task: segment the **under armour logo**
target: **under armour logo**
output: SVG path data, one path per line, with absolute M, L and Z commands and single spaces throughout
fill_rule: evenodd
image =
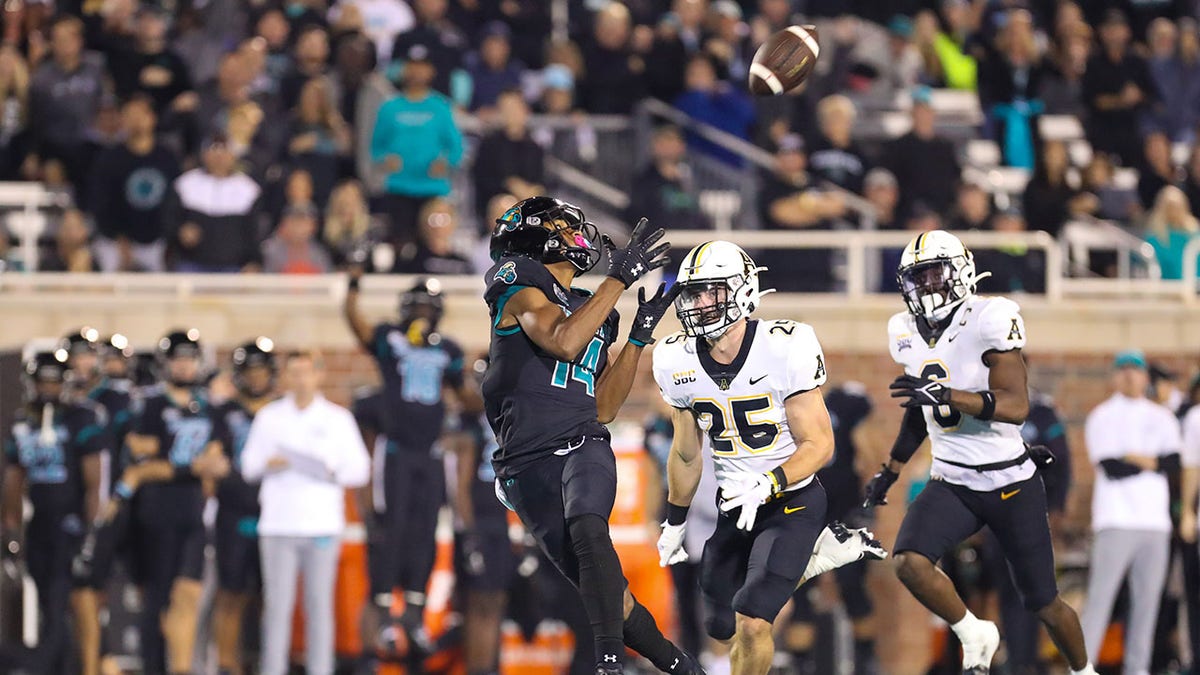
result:
M 674 671 L 674 670 L 679 664 L 679 659 L 680 658 L 676 657 L 673 662 L 669 669 L 669 670 Z
M 641 263 L 637 263 L 631 268 L 631 272 L 636 275 L 641 273 L 644 268 Z
M 643 327 L 647 328 L 651 327 L 653 322 L 653 318 L 651 317 L 645 317 L 643 320 Z
M 617 656 L 613 654 L 606 654 L 603 658 L 605 663 L 613 663 L 617 662 Z

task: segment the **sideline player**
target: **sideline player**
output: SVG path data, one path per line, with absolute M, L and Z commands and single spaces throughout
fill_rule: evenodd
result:
M 240 646 L 243 620 L 251 595 L 258 588 L 260 564 L 258 552 L 257 523 L 259 514 L 258 487 L 246 482 L 241 473 L 241 455 L 252 421 L 257 412 L 274 399 L 277 368 L 273 353 L 274 341 L 262 336 L 235 348 L 232 354 L 232 379 L 237 395 L 217 408 L 217 412 L 228 432 L 228 445 L 225 449 L 232 471 L 217 485 L 216 546 L 218 589 L 215 597 L 212 624 L 220 673 L 239 675 L 244 671 Z
M 734 675 L 767 674 L 774 656 L 773 622 L 798 585 L 806 578 L 835 567 L 813 550 L 825 531 L 827 499 L 816 473 L 833 455 L 834 436 L 820 387 L 826 380 L 824 357 L 812 327 L 792 321 L 762 321 L 749 319 L 760 302 L 759 268 L 740 247 L 722 240 L 699 245 L 686 255 L 678 273 L 676 311 L 684 330 L 665 339 L 654 351 L 654 377 L 673 412 L 673 440 L 668 462 L 668 515 L 659 544 L 663 565 L 687 559 L 683 544 L 685 518 L 702 476 L 700 432 L 709 437 L 719 489 L 721 516 L 703 551 L 700 575 L 708 635 L 720 641 L 732 641 L 731 664 Z M 838 523 L 829 536 L 856 549 L 850 560 L 885 554 L 862 530 L 851 534 Z
M 67 370 L 62 352 L 38 352 L 26 361 L 24 371 L 24 403 L 4 440 L 5 467 L 0 506 L 0 556 L 14 555 L 22 548 L 16 545 L 22 526 L 23 501 L 27 493 L 34 511 L 24 535 L 24 555 L 27 569 L 37 588 L 39 625 L 37 646 L 32 649 L 21 646 L 0 648 L 0 672 L 22 669 L 37 673 L 66 673 L 71 653 L 67 619 L 69 602 L 74 594 L 71 571 L 72 559 L 80 545 L 86 523 L 94 519 L 100 504 L 101 456 L 112 446 L 101 407 L 85 399 L 70 402 L 65 393 Z
M 378 528 L 372 533 L 368 559 L 375 620 L 384 627 L 380 637 L 385 643 L 392 626 L 393 590 L 398 586 L 404 590 L 404 611 L 398 622 L 408 639 L 410 661 L 419 661 L 434 650 L 425 627 L 426 590 L 436 557 L 436 529 L 439 510 L 445 502 L 444 464 L 436 442 L 443 429 L 446 409 L 443 393 L 447 389 L 465 409 L 479 411 L 478 393 L 464 381 L 463 351 L 454 341 L 436 331 L 444 311 L 444 300 L 437 279 L 421 279 L 400 297 L 398 323 L 381 323 L 372 327 L 358 309 L 358 273 L 351 276 L 343 314 L 361 345 L 376 359 L 383 382 L 379 432 L 387 439 L 380 477 L 382 493 L 373 496 L 378 509 L 371 521 Z
M 640 356 L 673 296 L 660 291 L 649 299 L 639 291 L 639 307 L 627 341 L 610 363 L 607 349 L 617 340 L 618 317 L 612 309 L 623 292 L 644 275 L 665 264 L 668 244 L 657 245 L 662 229 L 643 237 L 645 218 L 634 229 L 628 246 L 619 250 L 606 235 L 602 241 L 608 260 L 607 273 L 594 295 L 571 286 L 576 276 L 595 267 L 604 253 L 593 245 L 597 230 L 576 206 L 548 197 L 532 197 L 513 206 L 496 222 L 489 245 L 495 265 L 487 272 L 485 297 L 492 320 L 489 366 L 482 383 L 487 417 L 500 445 L 492 461 L 498 477 L 497 489 L 555 565 L 578 589 L 593 630 L 597 674 L 621 673 L 624 644 L 646 657 L 660 670 L 671 673 L 702 673 L 696 661 L 663 637 L 652 616 L 628 591 L 609 532 L 608 520 L 616 495 L 616 464 L 605 423 L 612 421 L 630 391 Z
M 976 282 L 987 274 L 976 274 L 973 256 L 956 236 L 941 230 L 919 234 L 904 249 L 896 278 L 908 309 L 893 316 L 888 325 L 890 354 L 906 371 L 891 384 L 892 396 L 904 399 L 905 416 L 888 461 L 867 485 L 865 507 L 886 503 L 886 492 L 926 437 L 931 439 L 933 462 L 930 481 L 908 509 L 895 544 L 898 577 L 919 601 L 949 624 L 963 646 L 963 672 L 987 674 L 1001 637 L 994 623 L 976 618 L 966 607 L 949 578 L 935 565 L 943 555 L 986 525 L 997 537 L 1026 608 L 1037 615 L 1076 673 L 1092 673 L 1077 615 L 1058 595 L 1045 489 L 1036 467 L 1045 455 L 1032 455 L 1023 443 L 1020 427 L 1027 417 L 1029 406 L 1026 367 L 1021 351 L 1027 340 L 1018 305 L 1007 298 L 975 296 Z

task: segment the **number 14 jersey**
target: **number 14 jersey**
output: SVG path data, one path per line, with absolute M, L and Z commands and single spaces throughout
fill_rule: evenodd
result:
M 822 350 L 813 329 L 805 324 L 787 320 L 770 321 L 750 320 L 740 350 L 731 365 L 718 364 L 710 355 L 706 341 L 677 333 L 664 339 L 653 351 L 653 374 L 664 398 L 673 407 L 693 410 L 711 448 L 717 481 L 721 487 L 773 470 L 794 453 L 795 445 L 787 420 L 785 401 L 792 396 L 818 387 L 826 381 L 826 370 Z M 797 490 L 812 481 L 811 477 L 790 487 Z
M 908 311 L 897 313 L 888 322 L 889 353 L 907 374 L 941 381 L 951 388 L 975 392 L 989 389 L 989 369 L 983 358 L 989 352 L 1003 352 L 1025 347 L 1025 329 L 1018 304 L 1006 298 L 972 296 L 963 302 L 948 319 L 948 326 L 932 344 L 923 338 L 912 315 Z M 1032 476 L 1036 469 L 1032 461 L 1002 470 L 982 472 L 949 464 L 945 460 L 972 466 L 1001 462 L 1019 457 L 1025 450 L 1019 426 L 994 420 L 984 421 L 944 406 L 922 408 L 930 438 L 933 460 L 931 475 L 979 491 L 995 490 Z

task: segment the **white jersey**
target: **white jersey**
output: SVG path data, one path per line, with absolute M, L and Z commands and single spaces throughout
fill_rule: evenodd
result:
M 1000 352 L 1023 348 L 1026 342 L 1025 329 L 1018 305 L 1007 298 L 970 296 L 948 318 L 949 326 L 932 345 L 922 338 L 913 315 L 906 311 L 893 315 L 888 324 L 889 349 L 892 357 L 909 375 L 940 380 L 955 389 L 975 392 L 989 389 L 989 370 L 982 357 L 988 351 Z M 946 406 L 922 407 L 931 443 L 933 459 L 931 474 L 948 482 L 979 491 L 995 490 L 1031 477 L 1037 469 L 1032 460 L 1004 470 L 981 472 L 948 464 L 944 460 L 972 466 L 995 463 L 1017 458 L 1025 452 L 1020 426 L 994 420 L 984 421 Z
M 690 338 L 681 332 L 665 338 L 655 348 L 653 354 L 653 373 L 665 400 L 673 407 L 692 410 L 710 442 L 717 484 L 722 487 L 773 470 L 794 453 L 795 443 L 787 421 L 785 402 L 790 396 L 816 388 L 826 381 L 826 370 L 822 351 L 813 329 L 805 324 L 787 320 L 773 321 L 750 320 L 742 346 L 733 363 L 726 365 L 716 363 L 705 349 L 698 349 L 698 338 Z M 794 491 L 812 482 L 810 477 L 788 488 Z

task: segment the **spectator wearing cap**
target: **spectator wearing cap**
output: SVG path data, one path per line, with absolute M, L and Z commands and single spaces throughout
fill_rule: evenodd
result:
M 455 122 L 449 99 L 431 89 L 436 67 L 429 61 L 429 51 L 424 45 L 414 45 L 407 54 L 408 59 L 403 72 L 403 88 L 399 95 L 383 104 L 378 111 L 370 146 L 371 159 L 388 171 L 384 185 L 385 210 L 391 218 L 392 240 L 408 240 L 415 234 L 417 214 L 428 199 L 450 194 L 450 172 L 461 163 L 463 152 L 462 135 Z
M 1083 81 L 1083 94 L 1088 113 L 1085 125 L 1088 140 L 1096 151 L 1115 153 L 1126 166 L 1135 166 L 1141 154 L 1139 136 L 1142 114 L 1157 100 L 1157 92 L 1144 59 L 1129 48 L 1131 33 L 1124 15 L 1120 10 L 1112 9 L 1107 12 L 1099 29 L 1100 49 L 1089 59 Z
M 487 134 L 480 143 L 472 169 L 475 185 L 475 206 L 485 232 L 490 232 L 491 224 L 485 218 L 488 201 L 497 194 L 506 193 L 515 195 L 519 200 L 545 193 L 544 150 L 530 137 L 528 128 L 529 108 L 519 90 L 511 89 L 499 94 L 496 101 L 496 123 L 498 127 Z
M 900 196 L 897 178 L 891 171 L 881 167 L 877 167 L 870 170 L 864 178 L 863 185 L 864 196 L 875 209 L 874 222 L 876 230 L 899 230 L 902 226 L 899 217 L 899 208 Z
M 979 281 L 978 292 L 1008 295 L 1012 293 L 1045 293 L 1045 251 L 1030 249 L 1026 244 L 1015 241 L 993 248 L 983 248 L 976 251 L 976 262 L 978 270 L 992 272 L 990 276 Z M 995 213 L 990 222 L 990 229 L 996 232 L 1023 233 L 1028 231 L 1027 223 L 1019 211 L 1013 206 Z
M 634 223 L 638 217 L 643 217 L 666 228 L 699 229 L 710 226 L 707 220 L 699 210 L 692 171 L 686 160 L 687 149 L 681 129 L 672 125 L 664 125 L 655 129 L 651 141 L 651 162 L 635 178 L 632 185 L 626 219 Z
M 845 215 L 844 201 L 839 193 L 820 190 L 808 172 L 803 139 L 797 135 L 787 135 L 780 141 L 776 156 L 776 167 L 772 175 L 764 179 L 759 194 L 760 220 L 764 230 L 828 229 L 830 220 Z M 777 271 L 777 276 L 773 277 L 776 287 L 784 291 L 829 291 L 832 286 L 832 256 L 828 250 L 814 249 L 802 249 L 796 250 L 774 249 L 760 253 L 760 263 Z
M 920 201 L 939 211 L 947 210 L 953 201 L 960 178 L 961 168 L 952 142 L 936 135 L 936 113 L 932 106 L 930 89 L 926 87 L 917 87 L 912 94 L 912 129 L 906 134 L 887 143 L 884 150 L 884 165 L 900 180 L 901 212 L 909 210 L 915 202 Z
M 427 60 L 435 67 L 435 75 L 432 84 L 432 88 L 464 106 L 470 102 L 469 85 L 463 76 L 462 59 L 468 48 L 467 40 L 460 30 L 447 18 L 449 0 L 412 0 L 411 4 L 416 15 L 416 26 L 396 37 L 391 54 L 391 63 L 402 62 L 409 58 L 409 51 L 413 46 L 422 45 L 427 49 Z
M 520 89 L 525 66 L 512 58 L 511 41 L 511 30 L 504 22 L 493 21 L 484 26 L 480 34 L 480 45 L 478 51 L 467 56 L 466 63 L 466 72 L 471 77 L 472 91 L 470 110 L 484 116 L 491 114 L 502 92 Z
M 1123 669 L 1126 674 L 1148 673 L 1160 600 L 1168 569 L 1172 526 L 1167 472 L 1179 471 L 1181 438 L 1179 422 L 1169 410 L 1145 397 L 1149 383 L 1145 356 L 1138 350 L 1120 352 L 1114 360 L 1113 395 L 1091 411 L 1086 420 L 1085 435 L 1089 457 L 1096 470 L 1092 504 L 1093 545 L 1086 604 L 1080 618 L 1091 661 L 1097 661 L 1116 598 L 1123 584 L 1129 585 L 1129 614 L 1126 622 Z
M 261 206 L 262 189 L 253 179 L 237 170 L 235 157 L 224 134 L 215 134 L 202 145 L 201 166 L 181 174 L 173 183 L 168 221 L 169 232 L 168 239 L 173 249 L 174 261 L 173 269 L 182 272 L 231 272 L 256 270 L 260 262 L 258 216 Z
M 263 270 L 268 273 L 285 274 L 321 274 L 330 272 L 333 267 L 330 255 L 318 241 L 318 213 L 313 206 L 291 206 L 284 209 L 281 220 L 274 234 L 262 244 Z
M 579 97 L 583 110 L 595 114 L 631 114 L 635 103 L 643 97 L 645 89 L 643 77 L 645 65 L 641 57 L 634 54 L 631 45 L 631 19 L 629 11 L 623 4 L 614 2 L 607 5 L 595 14 L 592 36 L 583 47 L 584 77 L 579 84 Z
M 991 195 L 978 181 L 968 180 L 960 184 L 954 206 L 947 224 L 948 229 L 959 231 L 980 230 L 988 228 L 994 209 L 994 205 Z
M 736 89 L 727 82 L 719 80 L 712 60 L 707 54 L 699 53 L 689 59 L 686 72 L 686 90 L 674 102 L 675 107 L 695 120 L 709 125 L 743 140 L 747 140 L 755 117 L 754 107 L 747 95 Z M 733 166 L 741 166 L 741 158 L 734 153 L 698 135 L 689 134 L 689 145 L 693 150 Z
M 453 205 L 445 199 L 432 199 L 425 204 L 419 215 L 417 241 L 408 243 L 400 249 L 393 271 L 397 273 L 440 276 L 469 274 L 474 271 L 469 261 L 454 249 L 454 238 L 457 227 L 457 214 Z
M 169 227 L 166 208 L 172 184 L 180 173 L 179 160 L 173 152 L 159 144 L 156 135 L 156 116 L 152 100 L 145 94 L 132 96 L 121 108 L 122 126 L 125 133 L 125 143 L 99 153 L 89 177 L 89 202 L 98 230 L 95 247 L 97 261 L 104 272 L 137 271 L 160 272 L 164 270 L 165 237 Z
M 69 179 L 82 182 L 87 169 L 82 160 L 86 132 L 108 94 L 105 73 L 97 55 L 84 52 L 83 22 L 77 17 L 63 14 L 50 25 L 49 58 L 42 61 L 33 74 L 29 90 L 29 117 L 34 153 L 27 158 L 23 172 L 27 175 L 38 175 L 43 162 L 53 158 L 63 163 Z

